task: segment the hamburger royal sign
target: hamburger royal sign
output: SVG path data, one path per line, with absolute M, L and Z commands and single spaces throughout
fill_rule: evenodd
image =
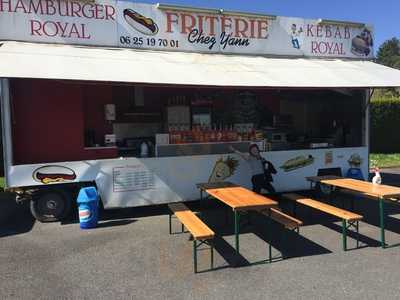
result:
M 264 15 L 232 13 L 215 10 L 195 10 L 164 7 L 127 1 L 109 0 L 90 2 L 59 0 L 0 0 L 0 39 L 4 40 L 104 46 L 173 51 L 186 51 L 212 53 L 225 53 L 296 56 L 343 57 L 363 59 L 373 58 L 373 35 L 371 27 L 360 24 L 356 24 L 296 18 L 263 16 Z

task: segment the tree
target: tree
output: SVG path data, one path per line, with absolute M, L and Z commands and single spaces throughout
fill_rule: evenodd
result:
M 385 65 L 389 67 L 396 68 L 400 69 L 400 40 L 395 37 L 391 39 L 384 42 L 380 47 L 377 53 L 377 62 L 381 64 Z
M 376 56 L 377 62 L 383 65 L 394 68 L 400 69 L 400 40 L 395 37 L 386 41 L 381 45 L 378 51 Z M 378 93 L 382 95 L 380 96 L 395 97 L 400 96 L 399 89 L 390 88 L 388 89 L 384 89 Z

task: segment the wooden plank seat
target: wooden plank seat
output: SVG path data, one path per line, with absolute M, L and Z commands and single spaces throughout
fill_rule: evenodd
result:
M 343 250 L 346 251 L 347 249 L 347 230 L 351 227 L 355 228 L 357 235 L 357 248 L 359 241 L 358 242 L 359 234 L 359 221 L 363 219 L 363 216 L 343 209 L 341 209 L 325 203 L 294 193 L 289 193 L 281 195 L 285 198 L 292 201 L 296 204 L 298 203 L 312 208 L 321 211 L 325 213 L 336 217 L 342 220 L 342 228 L 343 246 Z
M 287 229 L 292 230 L 296 230 L 298 233 L 299 227 L 303 225 L 303 222 L 287 214 L 286 214 L 277 208 L 270 208 L 272 209 L 262 211 L 262 215 L 263 214 L 269 217 L 276 222 L 282 225 Z
M 212 241 L 215 235 L 213 231 L 183 203 L 172 203 L 167 205 L 171 212 L 169 215 L 169 231 L 172 235 L 172 212 L 181 223 L 182 225 L 182 232 L 184 232 L 184 227 L 190 232 L 193 237 L 193 250 L 194 268 L 194 272 L 197 273 L 197 250 L 202 244 L 206 244 L 210 246 L 211 256 L 211 269 L 213 269 L 213 253 L 214 247 Z

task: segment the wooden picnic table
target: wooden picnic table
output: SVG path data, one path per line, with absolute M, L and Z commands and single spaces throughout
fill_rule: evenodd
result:
M 345 178 L 336 176 L 316 176 L 312 177 L 306 177 L 307 180 L 313 183 L 319 183 L 356 192 L 369 197 L 375 199 L 379 200 L 379 214 L 380 218 L 381 240 L 381 245 L 384 249 L 386 247 L 385 238 L 385 225 L 384 218 L 385 220 L 384 209 L 384 202 L 387 201 L 397 202 L 399 200 L 395 198 L 400 196 L 400 188 L 386 185 L 381 185 L 373 184 L 367 181 L 363 181 L 349 178 Z
M 249 211 L 261 211 L 278 206 L 277 202 L 247 189 L 229 182 L 223 182 L 219 183 L 202 183 L 196 184 L 200 191 L 201 202 L 203 199 L 203 192 L 205 192 L 216 199 L 222 202 L 233 209 L 234 215 L 235 246 L 237 254 L 239 254 L 239 250 L 240 218 L 240 212 Z

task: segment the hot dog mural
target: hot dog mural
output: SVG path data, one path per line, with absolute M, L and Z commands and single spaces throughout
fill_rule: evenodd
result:
M 293 171 L 298 169 L 303 168 L 310 165 L 314 163 L 314 158 L 312 155 L 304 156 L 306 155 L 302 155 L 291 159 L 287 160 L 280 168 L 287 172 Z
M 71 169 L 67 167 L 55 165 L 47 165 L 49 166 L 44 166 L 37 169 L 33 172 L 33 179 L 38 182 L 45 184 L 70 182 L 74 181 L 77 177 L 74 171 Z

